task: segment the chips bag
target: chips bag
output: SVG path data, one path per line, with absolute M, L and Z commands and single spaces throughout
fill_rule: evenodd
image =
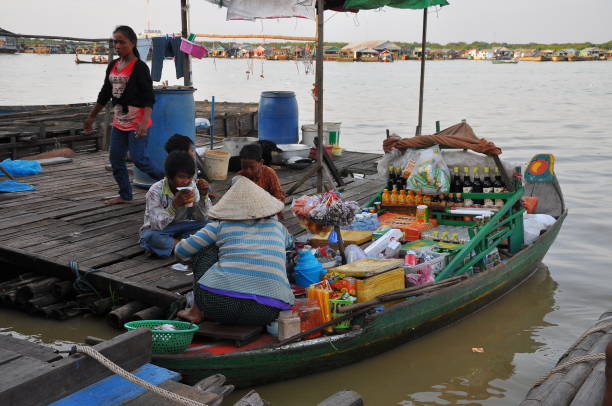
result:
M 424 194 L 433 195 L 444 193 L 448 193 L 450 186 L 450 172 L 442 156 L 439 146 L 435 146 L 421 150 L 415 166 L 407 180 L 407 189 L 412 190 L 416 192 L 420 191 Z

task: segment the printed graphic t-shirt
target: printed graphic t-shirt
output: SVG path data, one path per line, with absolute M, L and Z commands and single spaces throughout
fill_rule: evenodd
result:
M 144 108 L 141 108 L 133 106 L 128 106 L 128 112 L 124 113 L 122 105 L 118 104 L 114 106 L 114 112 L 113 127 L 123 131 L 131 131 L 136 130 L 138 126 L 143 119 L 144 115 Z M 119 61 L 116 62 L 109 75 L 109 80 L 112 86 L 112 94 L 116 99 L 121 97 L 132 74 L 135 64 L 139 59 L 135 59 L 120 70 L 118 69 Z M 147 124 L 147 128 L 151 126 L 152 122 L 150 118 Z

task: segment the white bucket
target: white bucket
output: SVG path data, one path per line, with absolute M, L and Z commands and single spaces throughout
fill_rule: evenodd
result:
M 229 152 L 231 157 L 238 156 L 242 148 L 246 145 L 254 143 L 258 141 L 258 138 L 254 137 L 228 137 L 223 140 L 223 150 Z
M 339 138 L 341 122 L 323 122 L 323 139 L 324 145 L 330 145 L 330 137 L 335 140 L 335 144 L 339 144 Z M 301 143 L 307 145 L 314 146 L 314 138 L 317 137 L 317 124 L 306 124 L 302 126 L 302 139 Z
M 230 152 L 219 150 L 207 150 L 204 154 L 204 169 L 207 176 L 209 180 L 225 180 L 228 172 L 229 160 L 231 156 Z

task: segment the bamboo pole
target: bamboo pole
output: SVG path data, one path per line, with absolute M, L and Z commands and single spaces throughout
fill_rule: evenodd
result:
M 423 26 L 422 41 L 421 64 L 420 82 L 419 99 L 419 103 L 418 124 L 416 130 L 416 135 L 421 135 L 422 129 L 423 102 L 424 88 L 425 63 L 426 59 L 426 45 L 427 23 L 427 15 L 428 11 L 426 7 L 423 10 Z
M 283 36 L 285 35 L 269 35 L 257 34 L 253 35 L 251 34 L 233 35 L 211 34 L 196 34 L 196 37 L 201 38 L 216 38 L 241 39 L 245 38 L 264 39 L 270 39 L 287 40 L 312 42 L 316 41 L 316 37 Z

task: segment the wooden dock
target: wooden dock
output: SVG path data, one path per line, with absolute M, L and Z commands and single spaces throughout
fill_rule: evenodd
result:
M 560 358 L 555 367 L 542 381 L 535 384 L 529 391 L 520 406 L 601 406 L 606 389 L 606 368 L 612 370 L 612 365 L 606 366 L 606 360 L 604 356 L 608 344 L 612 342 L 612 311 L 603 314 L 593 327 L 586 331 Z
M 106 152 L 78 153 L 71 162 L 46 166 L 41 174 L 18 179 L 36 186 L 36 191 L 0 195 L 0 261 L 13 265 L 21 272 L 35 272 L 69 281 L 78 277 L 68 263 L 76 260 L 79 269 L 78 276 L 108 296 L 118 296 L 153 306 L 167 307 L 192 288 L 193 275 L 170 268 L 175 259 L 150 259 L 138 244 L 138 232 L 143 220 L 145 190 L 135 188 L 134 203 L 123 205 L 105 206 L 103 199 L 117 194 L 117 188 L 111 173 L 104 168 L 108 161 Z M 376 163 L 381 155 L 352 152 L 346 152 L 340 157 L 334 158 L 335 164 L 344 175 L 346 186 L 340 188 L 345 198 L 354 200 L 361 204 L 366 203 L 385 183 L 376 176 Z M 276 170 L 286 191 L 307 172 L 282 168 Z M 298 235 L 304 232 L 289 209 L 292 196 L 288 196 L 284 223 L 292 234 Z M 294 196 L 315 193 L 314 180 L 309 180 L 298 189 Z M 212 183 L 214 191 L 223 193 L 229 186 L 231 173 L 226 181 Z

